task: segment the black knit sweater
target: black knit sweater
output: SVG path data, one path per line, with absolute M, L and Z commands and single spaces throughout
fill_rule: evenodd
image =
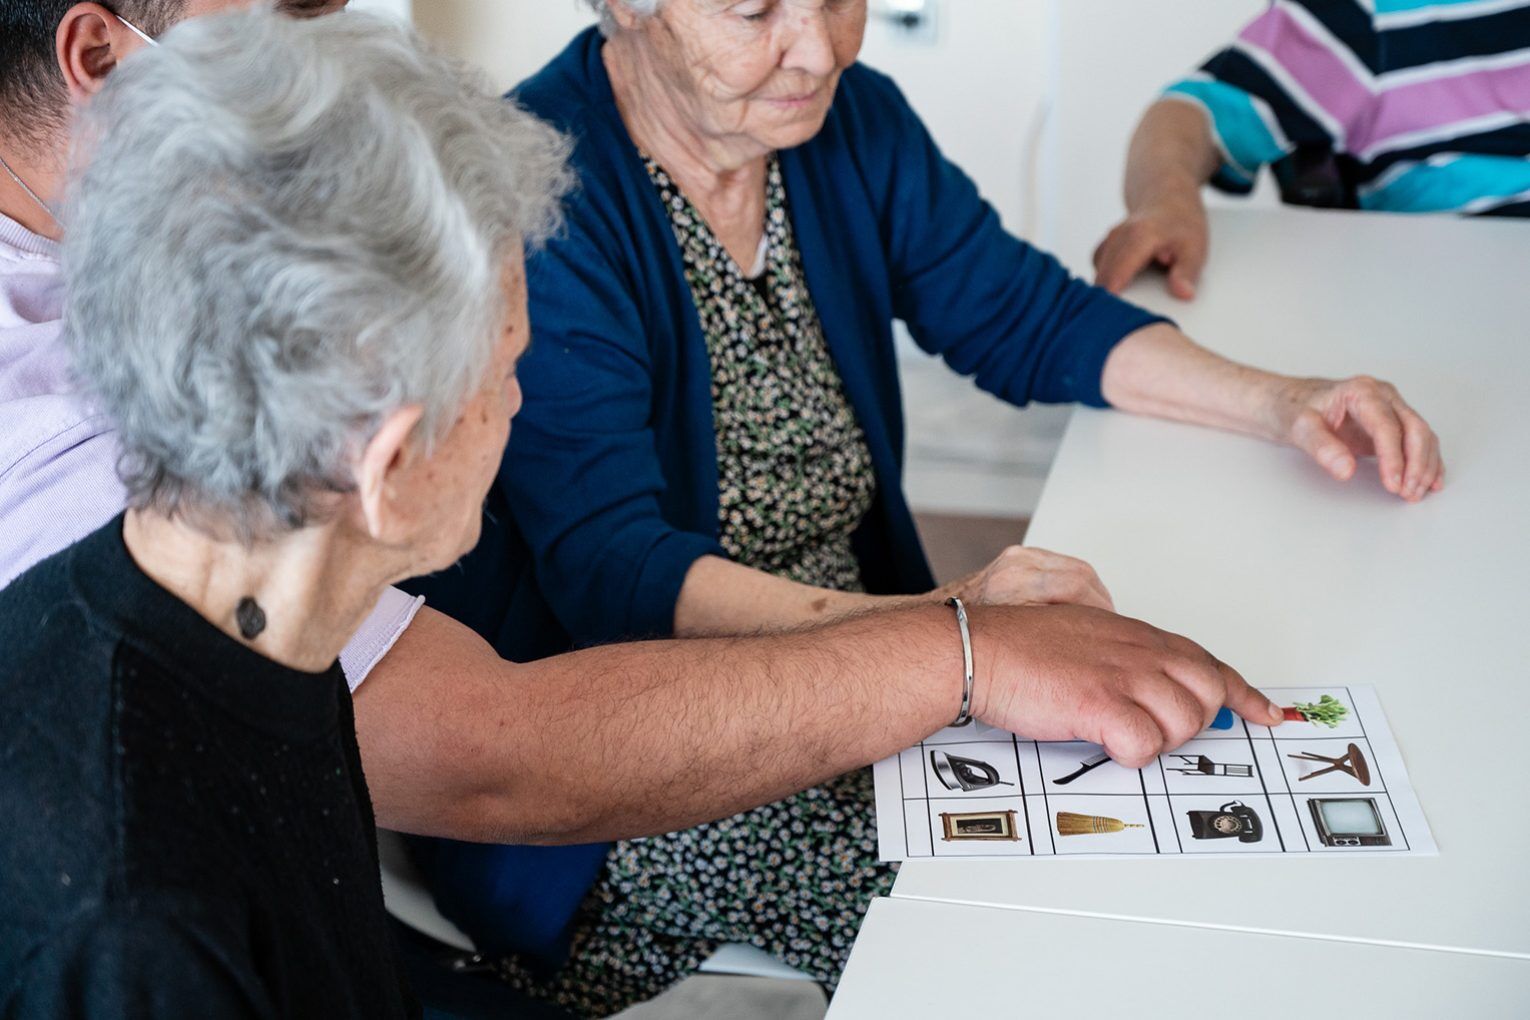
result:
M 296 673 L 261 656 L 226 636 L 139 571 L 123 544 L 121 518 L 0 590 L 0 1017 L 398 1017 L 417 1011 L 398 977 L 380 890 L 372 813 L 356 745 L 349 694 L 338 665 L 323 674 Z

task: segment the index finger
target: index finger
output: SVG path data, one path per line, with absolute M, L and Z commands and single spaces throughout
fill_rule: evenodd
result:
M 1226 686 L 1226 706 L 1250 723 L 1263 726 L 1277 725 L 1283 720 L 1284 714 L 1280 707 L 1273 701 L 1248 684 L 1238 671 L 1225 663 L 1214 659 L 1219 670 L 1223 675 Z

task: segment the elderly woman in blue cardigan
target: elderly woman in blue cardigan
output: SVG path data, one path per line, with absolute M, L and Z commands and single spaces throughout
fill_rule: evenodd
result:
M 1415 501 L 1442 483 L 1439 448 L 1428 427 L 1386 383 L 1283 378 L 1231 363 L 1195 345 L 1172 325 L 1071 277 L 1055 260 L 1007 234 L 968 178 L 945 158 L 892 81 L 856 62 L 867 18 L 866 0 L 614 0 L 598 3 L 603 28 L 584 33 L 515 96 L 573 137 L 582 186 L 568 208 L 568 231 L 533 259 L 530 282 L 534 346 L 522 369 L 527 399 L 490 508 L 489 536 L 462 569 L 422 585 L 433 602 L 486 633 L 509 658 L 539 657 L 567 646 L 646 636 L 731 634 L 807 625 L 901 600 L 938 598 L 900 483 L 904 440 L 892 323 L 901 319 L 922 347 L 1010 403 L 1077 401 L 1225 428 L 1300 447 L 1341 480 L 1374 453 L 1387 489 Z M 869 779 L 858 776 L 691 831 L 576 852 L 437 846 L 420 855 L 437 877 L 441 904 L 492 950 L 522 951 L 504 970 L 582 1012 L 598 1013 L 659 989 L 725 941 L 751 942 L 832 983 L 868 897 L 887 890 L 893 872 L 876 864 Z M 972 600 L 1072 600 L 1108 606 L 1108 597 L 1087 566 L 1049 554 L 1011 551 L 956 590 Z M 573 959 L 550 979 L 531 974 L 524 962 L 554 963 L 572 939 Z

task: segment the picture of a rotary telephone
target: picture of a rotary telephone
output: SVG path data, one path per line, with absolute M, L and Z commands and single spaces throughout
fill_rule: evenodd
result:
M 1194 839 L 1219 839 L 1236 837 L 1241 843 L 1253 843 L 1261 841 L 1263 837 L 1262 821 L 1253 810 L 1238 800 L 1223 804 L 1217 811 L 1201 810 L 1187 811 Z

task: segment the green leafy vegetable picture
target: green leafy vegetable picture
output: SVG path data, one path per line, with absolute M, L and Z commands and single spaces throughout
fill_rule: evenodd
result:
M 1325 693 L 1316 703 L 1298 703 L 1283 710 L 1287 721 L 1304 721 L 1322 725 L 1334 729 L 1348 716 L 1348 709 L 1341 701 Z

